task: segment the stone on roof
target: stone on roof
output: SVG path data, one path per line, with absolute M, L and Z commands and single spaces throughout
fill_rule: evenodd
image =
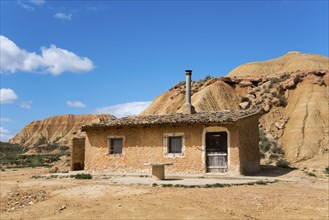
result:
M 207 125 L 216 124 L 232 124 L 240 119 L 254 115 L 259 113 L 259 109 L 250 109 L 246 110 L 233 111 L 227 110 L 219 112 L 200 112 L 193 114 L 188 114 L 178 113 L 162 115 L 152 115 L 130 116 L 117 119 L 113 119 L 106 122 L 96 123 L 82 126 L 82 131 L 94 129 L 98 129 L 116 127 L 129 127 L 142 126 L 161 125 L 165 126 L 181 124 L 203 124 Z

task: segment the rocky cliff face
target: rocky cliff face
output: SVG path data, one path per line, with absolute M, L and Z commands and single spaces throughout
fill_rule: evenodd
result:
M 20 144 L 27 147 L 31 147 L 50 143 L 54 144 L 70 146 L 72 137 L 81 134 L 80 129 L 82 125 L 94 123 L 111 120 L 116 117 L 108 114 L 103 114 L 95 115 L 89 114 L 87 115 L 69 115 L 55 116 L 47 118 L 43 120 L 35 121 L 32 122 L 26 126 L 9 141 L 9 143 L 15 143 Z
M 329 132 L 329 93 L 328 89 L 329 81 L 329 58 L 324 56 L 291 52 L 283 56 L 269 61 L 245 64 L 236 68 L 225 77 L 214 78 L 208 77 L 192 84 L 192 103 L 198 111 L 219 111 L 229 109 L 246 109 L 256 106 L 262 109 L 263 114 L 260 120 L 260 139 L 261 153 L 263 157 L 263 163 L 273 163 L 283 156 L 294 166 L 306 166 L 320 168 L 327 166 L 329 154 L 329 142 L 328 138 Z M 185 100 L 185 84 L 182 82 L 177 84 L 168 92 L 158 97 L 142 114 L 159 114 L 180 112 Z

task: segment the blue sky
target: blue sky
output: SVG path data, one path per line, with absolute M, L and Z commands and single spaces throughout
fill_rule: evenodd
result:
M 27 1 L 1 0 L 1 36 L 0 40 L 1 76 L 1 140 L 6 140 L 32 121 L 40 120 L 53 115 L 109 112 L 119 117 L 128 114 L 136 114 L 143 109 L 156 97 L 169 89 L 177 82 L 184 80 L 184 69 L 193 69 L 193 80 L 203 79 L 206 75 L 219 76 L 225 75 L 237 66 L 247 62 L 267 60 L 281 56 L 289 51 L 298 51 L 328 56 L 328 1 L 176 1 L 58 1 L 36 0 Z

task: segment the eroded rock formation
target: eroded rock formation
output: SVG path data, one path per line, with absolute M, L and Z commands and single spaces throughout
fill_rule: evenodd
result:
M 95 115 L 91 114 L 83 115 L 70 115 L 54 116 L 50 117 L 43 120 L 34 121 L 26 126 L 9 141 L 9 143 L 15 143 L 20 144 L 27 147 L 32 147 L 45 144 L 51 143 L 55 143 L 63 146 L 64 145 L 70 146 L 72 137 L 81 133 L 80 129 L 82 125 L 93 123 L 104 122 L 115 118 L 114 116 L 107 114 L 101 114 Z

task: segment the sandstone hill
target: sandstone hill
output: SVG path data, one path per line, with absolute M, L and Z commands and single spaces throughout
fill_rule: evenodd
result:
M 260 62 L 253 62 L 241 65 L 232 70 L 227 76 L 232 77 L 236 76 L 237 77 L 262 77 L 270 75 L 281 75 L 284 73 L 292 73 L 296 71 L 303 71 L 307 72 L 323 70 L 329 71 L 328 58 L 324 56 L 313 54 L 305 54 L 297 51 L 289 52 L 283 56 L 271 60 Z
M 57 116 L 53 116 L 45 119 L 32 122 L 26 126 L 9 141 L 9 143 L 14 143 L 19 144 L 26 147 L 32 147 L 41 145 L 46 144 L 57 144 L 62 146 L 66 145 L 67 146 L 71 146 L 71 138 L 75 135 L 81 134 L 80 129 L 82 125 L 93 123 L 101 122 L 110 120 L 116 117 L 108 114 L 99 114 L 95 115 L 91 114 L 81 115 L 73 115 L 69 114 L 67 115 Z
M 192 83 L 192 103 L 198 111 L 217 111 L 229 109 L 246 109 L 256 106 L 262 109 L 262 115 L 260 121 L 260 150 L 263 158 L 262 163 L 271 164 L 276 162 L 284 157 L 292 166 L 321 168 L 328 166 L 329 154 L 329 93 L 328 89 L 329 81 L 329 58 L 324 56 L 294 52 L 290 52 L 283 56 L 272 60 L 241 65 L 233 70 L 225 77 L 214 78 L 210 77 L 200 81 Z M 181 111 L 181 107 L 185 101 L 185 82 L 180 82 L 168 91 L 156 98 L 153 102 L 142 114 L 167 114 Z

